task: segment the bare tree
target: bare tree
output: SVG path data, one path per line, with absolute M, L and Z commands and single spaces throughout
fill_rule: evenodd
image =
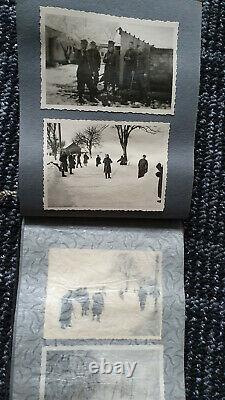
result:
M 57 128 L 59 129 L 62 127 L 58 126 L 61 124 L 53 123 L 47 123 L 47 143 L 49 148 L 50 148 L 55 159 L 56 160 L 58 152 L 60 151 L 60 148 L 62 148 L 65 146 L 65 142 L 64 141 L 60 141 L 59 137 L 57 134 Z
M 159 132 L 159 127 L 146 125 L 147 126 L 137 125 L 115 125 L 115 127 L 117 130 L 118 135 L 121 147 L 122 147 L 123 155 L 127 159 L 128 159 L 127 152 L 127 148 L 130 135 L 132 131 L 139 129 L 143 129 L 146 133 L 155 134 Z
M 104 125 L 102 126 L 92 126 L 88 127 L 82 132 L 77 133 L 73 140 L 73 143 L 82 147 L 89 153 L 90 157 L 92 157 L 92 152 L 93 148 L 99 147 L 101 142 L 101 138 L 102 132 L 106 129 L 108 125 Z

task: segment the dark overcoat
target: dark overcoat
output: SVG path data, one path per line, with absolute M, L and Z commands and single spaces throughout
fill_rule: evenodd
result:
M 104 173 L 111 173 L 111 166 L 112 160 L 110 158 L 106 157 L 105 157 L 103 161 L 104 165 Z

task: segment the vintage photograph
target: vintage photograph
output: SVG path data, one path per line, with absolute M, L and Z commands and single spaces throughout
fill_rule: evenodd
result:
M 161 339 L 162 313 L 161 253 L 150 251 L 143 251 L 76 249 L 53 249 L 49 250 L 49 262 L 45 314 L 44 335 L 45 339 L 86 339 L 90 338 L 101 339 Z
M 42 363 L 39 400 L 103 400 L 107 399 L 118 400 L 164 400 L 163 365 L 163 346 L 159 345 L 149 345 L 143 346 L 139 345 L 99 346 L 81 346 L 62 346 L 54 347 L 50 346 L 42 349 Z
M 176 89 L 177 50 L 178 30 L 179 24 L 175 22 L 168 22 L 136 19 L 72 10 L 50 7 L 41 7 L 40 13 L 41 17 L 40 27 L 41 33 L 41 78 L 42 82 L 41 107 L 47 108 L 81 110 L 127 112 L 157 114 L 174 114 Z
M 44 127 L 44 209 L 85 210 L 117 210 L 132 211 L 136 210 L 149 211 L 163 211 L 165 204 L 167 173 L 168 145 L 170 124 L 164 123 L 74 120 L 53 120 L 45 119 Z

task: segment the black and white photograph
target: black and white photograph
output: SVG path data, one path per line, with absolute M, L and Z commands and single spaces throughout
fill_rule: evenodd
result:
M 49 346 L 42 349 L 42 361 L 39 400 L 103 400 L 107 399 L 118 400 L 164 400 L 163 357 L 163 346 L 161 345 L 99 346 L 83 346 L 80 345 L 76 346 Z
M 76 249 L 53 249 L 49 250 L 49 262 L 45 314 L 44 335 L 45 339 L 161 339 L 162 314 L 161 253 L 153 251 L 143 251 Z
M 40 29 L 41 33 L 41 107 L 51 109 L 64 109 L 73 110 L 127 112 L 150 114 L 175 114 L 176 81 L 177 59 L 178 22 L 145 20 L 50 7 L 41 7 Z
M 165 203 L 167 172 L 168 145 L 170 125 L 166 123 L 113 121 L 69 120 L 60 120 L 44 119 L 44 210 L 98 210 L 103 211 L 108 210 L 137 211 L 163 211 Z

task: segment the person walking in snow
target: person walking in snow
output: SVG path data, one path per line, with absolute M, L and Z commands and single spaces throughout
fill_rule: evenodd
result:
M 106 154 L 106 155 L 103 161 L 104 167 L 105 178 L 107 179 L 111 179 L 111 171 L 112 173 L 111 166 L 112 160 L 110 159 L 109 154 Z
M 83 157 L 83 160 L 84 166 L 87 166 L 89 158 L 89 157 L 86 152 Z
M 104 307 L 104 300 L 103 293 L 100 291 L 95 293 L 94 294 L 92 298 L 93 302 L 92 309 L 93 320 L 97 319 L 98 322 L 100 322 L 100 320 Z
M 73 174 L 73 170 L 75 167 L 75 157 L 71 152 L 68 157 L 69 168 L 70 174 Z
M 76 168 L 78 168 L 80 166 L 82 169 L 81 158 L 81 154 L 79 154 L 77 155 L 77 159 Z

